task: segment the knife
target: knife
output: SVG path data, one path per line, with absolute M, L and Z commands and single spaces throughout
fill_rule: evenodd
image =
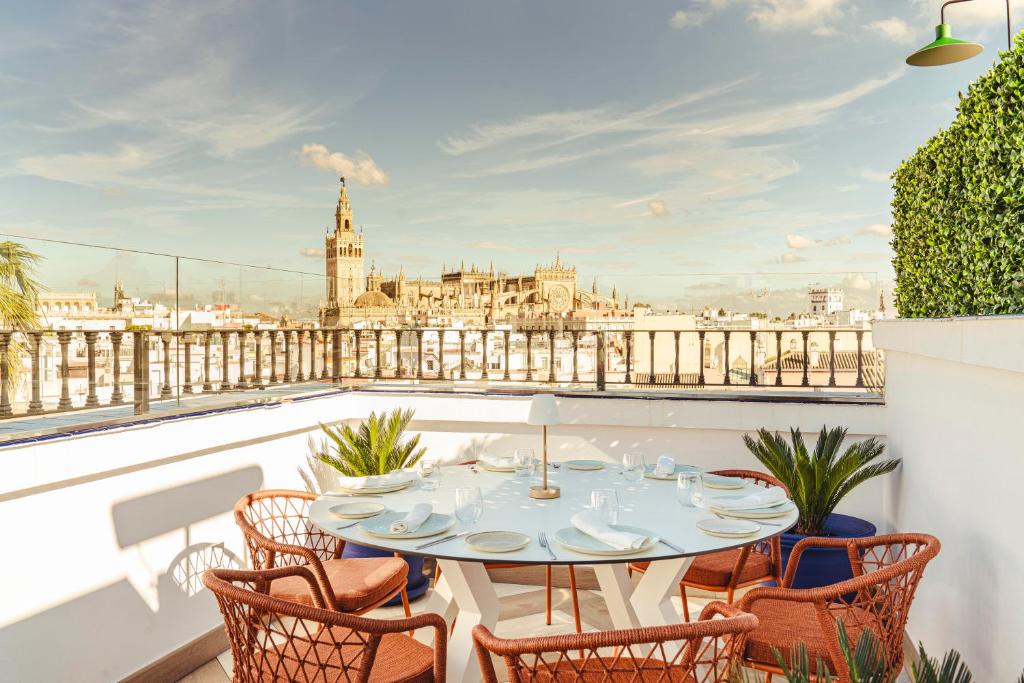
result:
M 538 537 L 539 545 L 547 551 L 550 557 L 553 561 L 557 561 L 557 557 L 553 552 L 550 547 L 545 532 L 539 532 Z
M 472 532 L 467 531 L 462 533 L 453 534 L 425 543 L 415 546 L 414 550 L 421 550 L 429 547 L 465 536 Z
M 664 539 L 659 539 L 660 542 L 668 547 L 673 550 L 679 553 L 685 553 L 685 551 L 680 547 Z

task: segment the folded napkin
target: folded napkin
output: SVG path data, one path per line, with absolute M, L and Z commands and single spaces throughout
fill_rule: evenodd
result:
M 414 532 L 429 518 L 432 513 L 432 505 L 428 503 L 418 503 L 402 518 L 392 522 L 389 529 L 392 534 L 401 534 Z
M 658 476 L 669 476 L 674 474 L 676 465 L 674 458 L 667 455 L 662 455 L 658 457 L 654 472 Z
M 767 488 L 757 487 L 757 490 L 740 497 L 726 494 L 718 495 L 711 495 L 698 493 L 693 495 L 693 502 L 695 506 L 704 509 L 715 508 L 723 510 L 742 510 L 772 506 L 784 502 L 787 498 L 785 490 L 777 486 L 772 486 Z
M 614 548 L 621 550 L 638 550 L 649 540 L 647 536 L 624 531 L 615 530 L 603 521 L 597 512 L 592 510 L 586 510 L 573 515 L 570 521 L 576 529 Z
M 486 466 L 501 469 L 508 469 L 513 468 L 514 460 L 512 456 L 500 456 L 484 453 L 479 456 L 478 461 Z
M 402 470 L 398 470 L 382 475 L 375 475 L 360 477 L 356 477 L 342 476 L 338 478 L 338 483 L 340 488 L 348 490 L 357 490 L 367 488 L 375 488 L 403 483 L 410 480 L 414 477 L 413 473 Z

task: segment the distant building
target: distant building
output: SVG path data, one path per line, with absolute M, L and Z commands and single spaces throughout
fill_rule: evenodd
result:
M 843 303 L 844 297 L 844 291 L 840 288 L 832 288 L 816 287 L 812 286 L 809 291 L 810 305 L 810 314 L 825 317 L 842 312 L 844 307 Z

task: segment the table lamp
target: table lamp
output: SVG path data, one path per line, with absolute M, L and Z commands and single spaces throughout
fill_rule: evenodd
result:
M 536 426 L 542 426 L 543 451 L 542 466 L 543 475 L 542 486 L 530 486 L 530 497 L 537 499 L 552 499 L 560 497 L 560 489 L 556 486 L 548 486 L 547 426 L 561 424 L 555 396 L 551 394 L 535 394 L 532 399 L 527 423 Z

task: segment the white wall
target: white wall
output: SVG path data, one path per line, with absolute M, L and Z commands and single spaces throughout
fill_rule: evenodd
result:
M 935 656 L 953 647 L 959 650 L 978 681 L 1014 681 L 1024 668 L 1024 583 L 1024 548 L 1021 531 L 1024 515 L 1021 488 L 1024 477 L 1024 443 L 1021 426 L 1024 409 L 1024 317 L 979 319 L 887 321 L 875 324 L 875 344 L 886 350 L 886 427 L 891 453 L 904 459 L 891 491 L 889 528 L 930 533 L 941 539 L 942 551 L 926 570 L 911 613 L 909 632 Z
M 518 445 L 540 446 L 537 430 L 524 424 L 530 397 L 358 392 L 137 427 L 0 450 L 0 521 L 6 552 L 0 567 L 0 669 L 6 679 L 22 681 L 106 681 L 130 674 L 221 623 L 209 594 L 195 589 L 203 562 L 244 558 L 241 540 L 229 512 L 236 499 L 259 487 L 302 488 L 295 468 L 304 462 L 307 436 L 321 423 L 355 418 L 396 406 L 414 407 L 424 446 L 452 461 L 472 457 L 485 448 L 505 453 Z M 756 466 L 740 441 L 740 433 L 762 426 L 784 430 L 793 424 L 813 433 L 823 424 L 847 424 L 858 437 L 883 433 L 883 406 L 661 399 L 570 398 L 560 399 L 563 418 L 570 423 L 550 430 L 554 458 L 581 455 L 615 460 L 628 448 L 654 456 L 669 450 L 683 460 L 708 467 Z M 841 510 L 882 522 L 883 484 L 874 482 L 859 490 Z M 199 568 L 184 573 L 187 558 Z

